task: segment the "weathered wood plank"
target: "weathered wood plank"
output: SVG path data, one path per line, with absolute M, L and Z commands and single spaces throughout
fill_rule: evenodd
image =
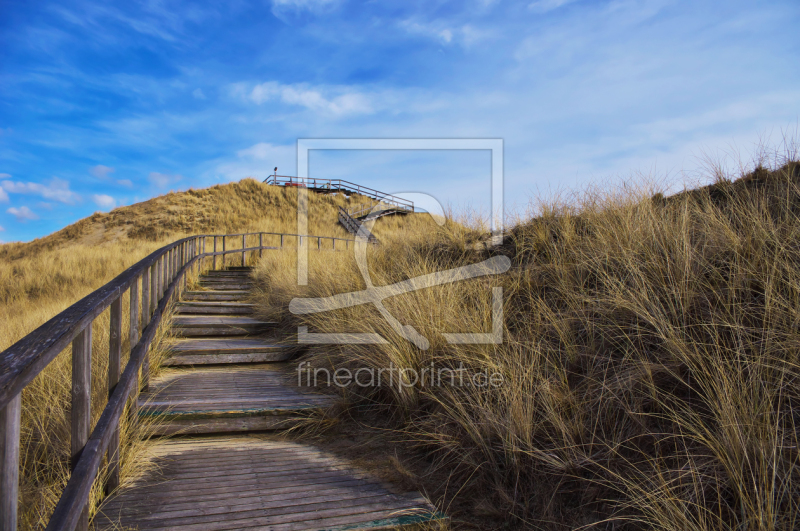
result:
M 169 347 L 172 352 L 187 353 L 198 353 L 231 354 L 254 353 L 279 350 L 286 347 L 279 343 L 260 339 L 192 339 L 178 341 Z
M 209 301 L 205 302 L 179 302 L 176 306 L 176 312 L 179 314 L 205 314 L 228 315 L 247 315 L 253 313 L 254 305 L 246 303 L 223 301 Z
M 214 301 L 234 301 L 247 300 L 250 291 L 240 290 L 238 291 L 221 291 L 217 292 L 213 291 L 188 291 L 184 292 L 183 297 L 184 300 L 193 301 L 201 301 L 205 300 Z
M 72 353 L 71 422 L 71 436 L 70 467 L 74 471 L 89 437 L 91 428 L 91 379 L 92 325 L 91 323 L 73 340 Z M 75 528 L 79 531 L 88 530 L 88 507 L 84 506 L 76 523 Z
M 174 354 L 162 362 L 163 366 L 172 367 L 202 365 L 239 364 L 273 362 L 279 362 L 291 359 L 294 355 L 289 351 L 277 351 L 273 352 L 249 353 L 238 354 L 234 353 L 222 354 Z
M 340 460 L 311 446 L 283 441 L 268 441 L 251 438 L 225 437 L 196 439 L 179 444 L 174 441 L 152 443 L 151 449 L 155 466 L 131 485 L 105 502 L 95 523 L 99 529 L 108 529 L 117 524 L 141 529 L 176 529 L 201 531 L 212 529 L 278 528 L 307 530 L 349 525 L 365 529 L 379 529 L 387 526 L 441 518 L 434 507 L 416 493 L 401 494 L 388 489 L 380 482 Z M 235 464 L 228 452 L 235 447 Z
M 17 395 L 2 408 L 0 408 L 0 531 L 17 531 L 17 526 L 19 477 L 19 464 L 21 413 L 21 395 Z
M 119 380 L 121 373 L 122 317 L 122 296 L 112 303 L 110 309 L 109 347 L 108 370 L 108 393 L 109 399 Z M 107 453 L 108 466 L 109 472 L 105 486 L 106 494 L 117 488 L 119 484 L 120 465 L 119 460 L 119 429 L 115 429 Z M 132 287 L 136 286 L 135 282 Z
M 201 327 L 219 325 L 242 326 L 252 325 L 261 326 L 267 326 L 277 324 L 274 322 L 269 322 L 242 316 L 228 316 L 223 315 L 219 316 L 178 316 L 173 319 L 173 326 L 184 327 Z

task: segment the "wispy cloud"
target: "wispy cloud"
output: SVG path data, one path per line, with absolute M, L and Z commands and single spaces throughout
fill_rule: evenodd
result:
M 148 177 L 149 181 L 154 185 L 160 188 L 165 188 L 179 181 L 183 178 L 181 175 L 174 175 L 166 174 L 158 172 L 151 172 Z
M 134 187 L 133 186 L 133 182 L 131 180 L 127 179 L 119 179 L 121 180 L 117 180 L 117 184 L 130 188 Z
M 107 179 L 109 175 L 115 171 L 114 167 L 110 167 L 103 165 L 98 165 L 90 168 L 90 173 L 94 176 L 100 179 Z
M 371 114 L 374 110 L 370 97 L 349 87 L 316 87 L 306 84 L 284 84 L 274 81 L 269 81 L 255 86 L 246 94 L 249 100 L 260 105 L 270 101 L 278 101 L 285 104 L 301 106 L 313 111 L 320 111 L 336 116 L 355 114 Z M 243 87 L 237 86 L 234 91 L 241 91 Z
M 32 182 L 20 182 L 7 180 L 0 182 L 0 186 L 5 192 L 19 194 L 30 194 L 39 195 L 43 198 L 56 201 L 67 204 L 74 204 L 80 200 L 80 196 L 69 189 L 70 183 L 57 177 L 53 177 L 47 184 L 36 183 Z
M 330 10 L 339 6 L 342 0 L 272 0 L 272 11 L 279 19 L 288 12 L 295 12 L 308 11 L 314 13 L 320 13 Z
M 116 204 L 116 200 L 112 197 L 108 195 L 104 194 L 93 194 L 92 198 L 96 205 L 104 209 L 109 210 L 115 208 Z
M 0 203 L 5 203 L 9 202 L 9 197 L 5 190 L 3 188 L 1 184 L 0 185 Z M 12 175 L 5 173 L 0 173 L 0 179 L 10 179 Z
M 200 88 L 196 88 L 192 93 L 193 97 L 196 99 L 201 100 L 205 100 L 206 98 L 205 94 L 203 92 Z
M 253 159 L 264 160 L 274 155 L 276 151 L 282 150 L 285 146 L 275 146 L 269 143 L 262 142 L 245 149 L 237 151 L 237 155 L 241 158 L 249 158 Z
M 528 7 L 531 11 L 538 13 L 547 13 L 569 4 L 573 3 L 577 0 L 538 0 L 529 4 Z
M 399 27 L 406 32 L 413 35 L 417 35 L 432 39 L 444 45 L 457 44 L 467 47 L 484 40 L 492 36 L 492 32 L 487 30 L 479 29 L 469 24 L 456 25 L 441 21 L 427 22 L 419 20 L 407 19 L 398 23 Z
M 24 222 L 30 220 L 34 220 L 38 219 L 38 216 L 26 206 L 23 206 L 18 208 L 14 207 L 9 208 L 6 212 L 16 217 L 17 221 Z

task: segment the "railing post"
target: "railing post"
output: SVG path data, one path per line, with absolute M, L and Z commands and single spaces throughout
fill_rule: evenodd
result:
M 166 290 L 168 278 L 167 274 L 168 270 L 169 254 L 168 252 L 161 256 L 160 263 L 160 274 L 159 283 L 160 281 L 159 301 L 163 298 Z
M 320 237 L 316 238 L 318 239 L 318 250 L 321 250 L 321 239 Z
M 259 233 L 259 258 L 263 257 L 262 256 L 263 248 L 263 233 Z
M 156 308 L 160 299 L 160 275 L 161 259 L 159 256 L 156 260 L 153 266 L 151 274 L 151 290 L 153 291 L 153 295 L 151 298 L 151 316 L 153 315 Z
M 149 269 L 150 281 L 150 292 L 149 307 L 147 323 L 149 324 L 153 314 L 157 305 L 157 300 L 156 298 L 158 286 L 158 261 Z M 141 371 L 141 388 L 146 391 L 149 387 L 149 344 L 145 350 Z
M 242 267 L 246 267 L 245 253 L 244 249 L 246 248 L 246 236 L 244 233 L 242 236 L 242 250 L 243 248 L 242 255 Z
M 161 255 L 163 256 L 159 259 L 158 282 L 159 291 L 158 302 L 162 300 L 165 289 L 165 279 L 166 259 L 166 255 Z
M 213 252 L 216 253 L 217 251 L 217 238 L 216 234 L 213 238 Z M 214 254 L 212 262 L 212 269 L 216 270 L 216 266 L 217 258 L 216 254 Z
M 119 381 L 121 372 L 121 357 L 122 313 L 121 308 L 122 294 L 111 304 L 110 312 L 108 375 L 108 397 L 110 398 L 113 391 Z M 109 466 L 109 474 L 105 486 L 105 492 L 110 493 L 119 486 L 119 476 L 120 472 L 119 465 L 119 427 L 117 426 L 112 436 L 107 452 L 107 458 Z M 134 287 L 131 287 L 131 298 L 133 298 Z
M 334 251 L 336 248 L 335 246 L 336 238 L 332 238 L 332 247 Z
M 72 403 L 71 412 L 71 456 L 70 469 L 74 470 L 89 437 L 91 420 L 91 360 L 92 338 L 92 323 L 89 323 L 75 338 L 72 343 L 72 382 L 71 399 Z M 75 529 L 79 531 L 88 531 L 88 504 L 81 514 L 79 522 Z
M 283 248 L 284 246 L 284 234 L 281 234 L 280 237 L 280 247 Z
M 17 531 L 18 496 L 19 482 L 19 457 L 21 418 L 21 391 L 0 411 L 0 531 Z
M 140 325 L 140 319 L 144 320 L 144 314 L 146 313 L 148 289 L 147 286 L 147 276 L 146 272 L 141 275 L 142 281 L 142 309 L 141 314 L 139 308 L 139 277 L 135 278 L 131 285 L 130 292 L 130 316 L 129 337 L 130 351 L 132 352 L 139 340 L 139 331 L 144 327 Z M 129 411 L 132 420 L 136 420 L 137 410 L 137 405 L 135 396 Z M 138 372 L 137 374 L 137 385 L 134 390 L 134 396 L 138 389 Z M 117 433 L 114 437 L 118 437 Z
M 140 330 L 144 330 L 149 321 L 150 297 L 150 281 L 149 268 L 145 268 L 141 276 L 142 280 L 142 292 L 141 315 L 140 313 L 141 323 Z
M 172 251 L 168 251 L 164 253 L 163 264 L 161 267 L 161 294 L 163 298 L 164 293 L 169 285 L 169 264 L 171 261 L 172 255 Z
M 226 263 L 226 255 L 224 254 L 226 250 L 226 236 L 222 236 L 222 253 L 223 251 L 222 258 L 222 269 L 225 269 Z

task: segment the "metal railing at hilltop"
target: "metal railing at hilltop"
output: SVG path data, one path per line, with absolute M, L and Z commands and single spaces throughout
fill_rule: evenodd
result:
M 312 248 L 316 239 L 316 250 L 346 250 L 356 240 L 334 237 L 265 232 L 191 236 L 166 245 L 130 267 L 115 278 L 57 315 L 0 354 L 0 531 L 15 531 L 17 527 L 17 507 L 19 500 L 19 481 L 22 390 L 63 351 L 71 346 L 72 367 L 70 464 L 71 476 L 50 518 L 47 531 L 88 531 L 88 499 L 106 458 L 109 472 L 103 477 L 107 493 L 117 488 L 120 480 L 120 421 L 128 402 L 135 409 L 137 393 L 148 386 L 149 350 L 169 304 L 178 299 L 187 286 L 186 277 L 190 271 L 207 267 L 216 268 L 218 259 L 226 268 L 229 255 L 241 255 L 241 265 L 247 264 L 246 254 L 280 249 L 292 241 L 299 247 Z M 91 385 L 93 350 L 92 334 L 94 321 L 109 308 L 107 401 L 99 418 L 92 427 Z M 123 302 L 125 294 L 129 305 L 128 319 L 124 319 Z M 127 364 L 122 368 L 124 350 L 129 353 Z M 273 246 L 265 246 L 265 239 L 274 242 Z M 234 241 L 238 248 L 230 249 Z
M 362 195 L 386 204 L 401 211 L 414 213 L 414 202 L 367 187 L 339 179 L 304 178 L 288 176 L 271 175 L 262 182 L 271 185 L 289 187 L 303 187 L 317 192 L 330 193 L 336 192 Z

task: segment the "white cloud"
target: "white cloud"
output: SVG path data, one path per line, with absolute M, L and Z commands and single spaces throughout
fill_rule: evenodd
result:
M 24 222 L 28 220 L 35 220 L 39 217 L 26 206 L 23 206 L 19 208 L 11 207 L 6 212 L 10 214 L 14 215 L 19 222 Z
M 9 197 L 5 190 L 0 185 L 0 202 L 6 203 L 9 202 Z
M 116 205 L 116 200 L 112 197 L 108 195 L 104 194 L 96 194 L 92 196 L 95 203 L 100 207 L 107 210 L 113 209 Z
M 288 10 L 295 11 L 301 11 L 305 10 L 317 13 L 336 7 L 340 2 L 339 0 L 272 0 L 273 9 L 272 10 L 274 14 L 280 18 L 280 14 Z
M 90 173 L 94 176 L 100 179 L 104 179 L 108 178 L 109 174 L 113 173 L 115 170 L 114 168 L 102 165 L 98 165 L 90 168 Z
M 296 175 L 296 144 L 281 145 L 262 142 L 236 152 L 236 157 L 227 157 L 217 160 L 217 164 L 211 168 L 205 178 L 218 182 L 227 182 L 240 180 L 245 177 L 250 176 L 258 180 L 262 180 L 272 173 L 275 167 L 279 167 L 278 174 L 283 175 Z
M 182 179 L 182 175 L 173 175 L 165 174 L 157 172 L 151 172 L 148 178 L 151 183 L 160 188 L 164 188 Z
M 118 184 L 122 186 L 133 188 L 133 184 L 131 180 L 127 179 L 119 179 L 121 180 L 117 180 L 117 184 Z
M 399 27 L 408 33 L 413 35 L 417 35 L 432 39 L 439 42 L 444 45 L 457 44 L 467 47 L 491 37 L 492 33 L 486 30 L 479 30 L 468 24 L 461 25 L 460 27 L 448 25 L 441 22 L 424 22 L 416 20 L 408 19 L 398 23 Z
M 326 112 L 337 116 L 349 114 L 368 114 L 375 111 L 369 97 L 362 93 L 353 91 L 347 87 L 311 87 L 306 84 L 283 84 L 273 81 L 256 85 L 250 92 L 247 98 L 259 105 L 269 101 L 277 100 L 290 105 L 298 105 L 316 111 Z M 242 87 L 238 86 L 236 91 L 241 91 Z M 331 93 L 326 96 L 324 92 Z
M 43 198 L 57 201 L 68 204 L 72 204 L 80 200 L 80 196 L 69 189 L 69 182 L 54 176 L 47 184 L 29 182 L 17 182 L 8 180 L 0 182 L 0 186 L 5 192 L 21 194 L 34 194 L 42 196 Z
M 206 98 L 205 94 L 203 92 L 200 88 L 196 88 L 192 93 L 193 97 L 200 100 L 205 100 Z
M 538 0 L 528 5 L 528 8 L 532 11 L 539 13 L 547 13 L 574 2 L 575 0 Z
M 0 232 L 5 231 L 4 227 L 0 226 Z
M 249 158 L 262 160 L 266 159 L 278 149 L 282 149 L 282 146 L 277 147 L 268 143 L 261 142 L 245 149 L 237 151 L 237 155 L 241 158 Z

